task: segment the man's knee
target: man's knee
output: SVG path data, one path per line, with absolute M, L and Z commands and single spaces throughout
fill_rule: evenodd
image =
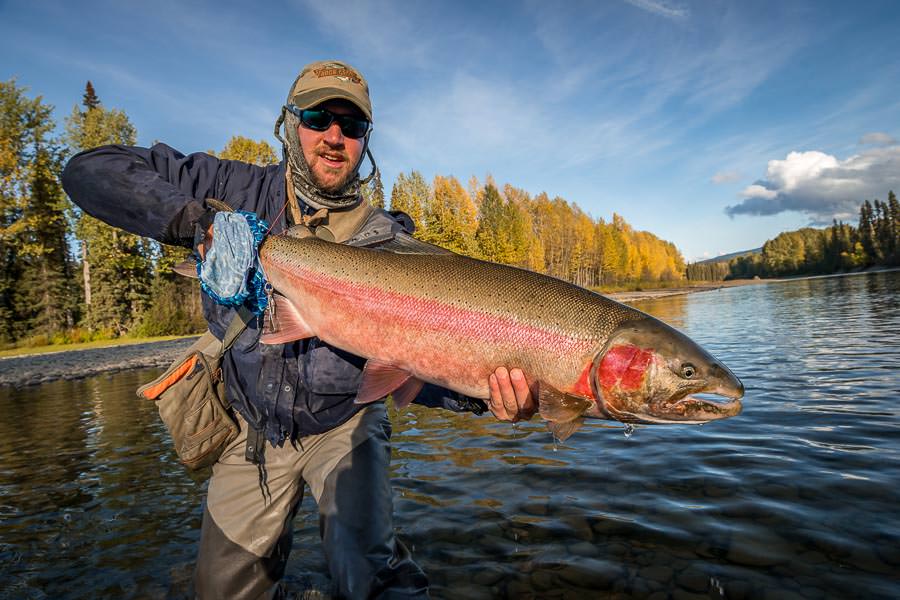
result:
M 291 542 L 291 533 L 290 528 L 282 534 L 269 556 L 259 557 L 231 541 L 217 525 L 208 510 L 204 510 L 199 551 L 194 580 L 196 597 L 202 600 L 227 598 L 231 599 L 266 600 L 280 597 L 278 582 L 283 576 Z
M 340 595 L 349 598 L 427 598 L 427 579 L 403 545 L 395 537 L 392 518 L 393 511 L 392 492 L 388 471 L 390 452 L 388 432 L 379 431 L 341 460 L 328 476 L 319 502 L 321 534 L 332 577 Z

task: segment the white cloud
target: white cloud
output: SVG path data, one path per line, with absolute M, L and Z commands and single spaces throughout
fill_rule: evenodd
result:
M 896 144 L 896 140 L 888 134 L 883 132 L 872 132 L 864 135 L 860 138 L 859 143 L 861 145 L 867 145 L 886 146 Z
M 722 171 L 714 174 L 711 179 L 711 182 L 717 184 L 722 184 L 731 183 L 737 181 L 741 178 L 741 174 L 736 171 Z
M 818 151 L 790 152 L 784 160 L 769 160 L 766 177 L 743 190 L 744 201 L 726 208 L 726 214 L 772 215 L 788 211 L 797 211 L 805 214 L 817 223 L 827 222 L 834 218 L 849 218 L 857 213 L 859 204 L 865 199 L 884 198 L 889 190 L 900 188 L 900 145 L 873 149 L 841 160 L 834 156 Z
M 659 0 L 624 0 L 629 4 L 662 17 L 674 20 L 679 20 L 686 19 L 689 15 L 689 11 L 687 8 L 673 5 Z

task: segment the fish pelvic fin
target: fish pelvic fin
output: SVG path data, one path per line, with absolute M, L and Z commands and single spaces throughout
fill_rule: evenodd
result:
M 259 341 L 264 344 L 282 344 L 316 336 L 307 324 L 300 313 L 289 299 L 279 294 L 273 294 L 271 300 L 274 305 L 274 311 L 270 310 L 265 313 L 265 325 Z
M 409 405 L 424 384 L 405 370 L 396 366 L 374 359 L 369 359 L 366 363 L 355 403 L 360 404 L 365 404 L 380 400 L 393 392 L 395 406 L 402 409 Z
M 393 403 L 396 409 L 400 410 L 404 409 L 411 404 L 421 390 L 424 385 L 424 382 L 414 377 L 410 376 L 405 383 L 392 392 Z
M 565 423 L 547 421 L 548 428 L 555 437 L 560 441 L 564 441 L 582 426 L 584 422 L 584 418 L 580 417 L 574 420 Z
M 545 383 L 540 382 L 538 396 L 539 404 L 539 413 L 548 423 L 548 427 L 558 439 L 565 440 L 584 424 L 583 414 L 594 404 L 591 400 L 583 397 L 565 393 Z

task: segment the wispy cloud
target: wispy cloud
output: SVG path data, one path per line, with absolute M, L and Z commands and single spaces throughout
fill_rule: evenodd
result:
M 665 18 L 675 20 L 682 20 L 688 18 L 690 11 L 685 7 L 675 5 L 657 0 L 625 0 L 627 3 L 646 11 Z
M 427 23 L 427 15 L 421 15 L 415 4 L 400 4 L 383 0 L 334 0 L 326 3 L 314 0 L 296 0 L 295 5 L 301 8 L 302 18 L 312 17 L 322 31 L 352 50 L 356 56 L 374 64 L 381 63 L 393 64 L 395 68 L 402 65 L 413 65 L 421 68 L 428 66 L 428 57 L 431 51 L 430 35 L 423 35 L 422 22 Z M 417 22 L 419 16 L 423 20 Z
M 883 146 L 892 145 L 897 143 L 895 138 L 888 134 L 883 132 L 872 132 L 864 135 L 860 138 L 859 143 L 861 145 L 866 145 Z
M 832 218 L 846 219 L 855 215 L 861 202 L 866 199 L 884 197 L 889 190 L 900 188 L 900 145 L 874 149 L 843 159 L 818 151 L 790 152 L 784 160 L 770 160 L 764 178 L 743 190 L 744 201 L 725 209 L 728 215 L 771 215 L 795 210 L 806 215 L 815 223 L 828 223 Z
M 714 174 L 711 179 L 711 182 L 717 184 L 723 184 L 735 182 L 741 179 L 741 175 L 738 171 L 722 171 Z

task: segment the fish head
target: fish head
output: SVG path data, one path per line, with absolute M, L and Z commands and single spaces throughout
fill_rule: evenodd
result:
M 738 415 L 742 408 L 740 400 L 744 393 L 743 384 L 729 369 L 684 334 L 654 318 L 649 317 L 624 322 L 609 336 L 606 343 L 593 359 L 590 378 L 595 404 L 587 415 L 637 423 L 700 423 Z

